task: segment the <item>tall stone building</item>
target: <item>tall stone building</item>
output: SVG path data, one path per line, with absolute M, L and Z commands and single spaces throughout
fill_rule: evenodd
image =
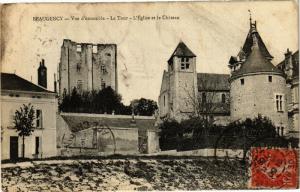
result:
M 208 115 L 215 120 L 217 124 L 223 124 L 228 121 L 229 113 L 229 86 L 228 81 L 229 75 L 223 74 L 196 73 L 196 55 L 182 42 L 180 42 L 168 61 L 168 70 L 164 71 L 160 93 L 158 100 L 159 106 L 159 113 L 160 119 L 173 118 L 179 121 L 188 118 L 197 114 L 199 115 L 204 114 Z
M 299 135 L 299 51 L 292 53 L 288 48 L 285 54 L 285 59 L 276 66 L 277 67 L 285 73 L 286 77 L 286 83 L 288 96 L 287 99 L 288 124 L 289 128 L 290 126 L 289 132 L 289 136 L 292 137 L 298 137 Z
M 117 73 L 117 48 L 116 44 L 101 44 L 81 43 L 77 43 L 65 38 L 61 47 L 61 55 L 60 62 L 58 68 L 58 73 L 59 95 L 71 93 L 74 87 L 80 92 L 85 91 L 100 90 L 108 86 L 109 86 L 116 91 L 118 90 Z
M 287 98 L 286 81 L 284 73 L 273 65 L 271 62 L 272 58 L 257 30 L 256 23 L 253 23 L 250 19 L 250 29 L 242 49 L 237 57 L 231 57 L 229 63 L 229 67 L 231 70 L 231 77 L 229 78 L 230 86 L 230 112 L 232 121 L 248 118 L 253 118 L 259 114 L 270 118 L 276 127 L 279 134 L 284 136 L 288 131 L 288 123 L 287 106 L 286 102 Z

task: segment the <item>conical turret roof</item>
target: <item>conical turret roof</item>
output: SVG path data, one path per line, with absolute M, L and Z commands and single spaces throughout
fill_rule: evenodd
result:
M 264 43 L 261 37 L 257 31 L 256 24 L 256 20 L 253 24 L 250 20 L 250 28 L 247 37 L 243 46 L 242 49 L 246 56 L 247 58 L 250 54 L 252 49 L 253 43 L 253 36 L 255 36 L 257 40 L 257 43 L 264 57 L 270 59 L 268 60 L 272 60 L 273 58 L 273 57 L 269 52 Z
M 283 75 L 282 71 L 275 67 L 268 58 L 265 57 L 259 45 L 255 35 L 253 35 L 253 45 L 251 49 L 250 55 L 247 57 L 245 62 L 241 64 L 241 68 L 236 71 L 232 73 L 232 77 L 237 76 L 244 75 L 252 73 L 265 72 L 269 72 L 277 74 Z

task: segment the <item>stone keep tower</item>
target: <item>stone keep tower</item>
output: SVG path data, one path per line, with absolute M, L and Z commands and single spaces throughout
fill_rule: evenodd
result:
M 38 72 L 38 85 L 43 86 L 41 87 L 47 88 L 47 68 L 46 68 L 44 59 L 43 58 L 39 65 Z
M 179 120 L 179 121 L 194 112 L 195 105 L 194 105 L 197 99 L 197 85 L 196 62 L 196 55 L 182 42 L 180 42 L 177 47 L 168 61 L 168 69 L 169 83 L 169 103 L 170 117 Z
M 284 136 L 287 131 L 287 126 L 288 120 L 286 98 L 286 92 L 285 88 L 286 86 L 284 74 L 271 63 L 272 58 L 256 29 L 256 22 L 252 23 L 250 19 L 250 29 L 244 45 L 238 57 L 231 57 L 229 67 L 231 69 L 230 86 L 230 92 L 231 96 L 230 107 L 231 117 L 233 121 L 236 120 L 248 118 L 252 118 L 260 114 L 271 119 L 271 120 L 277 128 L 278 133 Z
M 74 42 L 65 38 L 61 47 L 61 55 L 60 62 L 58 68 L 58 74 L 59 94 L 61 95 L 65 93 L 71 93 L 74 87 L 80 92 L 85 91 L 91 91 L 95 90 L 97 91 L 109 86 L 116 91 L 118 90 L 117 73 L 117 44 L 103 44 L 81 43 Z

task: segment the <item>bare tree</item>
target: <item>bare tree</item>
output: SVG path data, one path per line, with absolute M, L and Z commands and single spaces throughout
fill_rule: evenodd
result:
M 218 113 L 223 113 L 229 110 L 229 96 L 222 92 L 224 91 L 216 91 L 217 83 L 216 81 L 212 81 L 208 78 L 198 78 L 198 85 L 197 89 L 193 89 L 189 90 L 185 87 L 184 89 L 187 94 L 187 98 L 185 100 L 186 105 L 189 105 L 193 107 L 193 111 L 189 117 L 201 121 L 202 126 L 201 129 L 203 134 L 209 134 L 210 128 L 214 125 L 215 121 L 214 116 Z M 197 92 L 195 95 L 195 90 Z

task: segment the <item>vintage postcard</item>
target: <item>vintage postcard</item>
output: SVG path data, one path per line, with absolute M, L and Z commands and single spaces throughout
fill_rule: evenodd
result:
M 298 1 L 281 1 L 240 1 L 174 2 L 80 3 L 21 3 L 1 5 L 1 58 L 1 191 L 154 191 L 249 189 L 299 189 L 299 90 Z

